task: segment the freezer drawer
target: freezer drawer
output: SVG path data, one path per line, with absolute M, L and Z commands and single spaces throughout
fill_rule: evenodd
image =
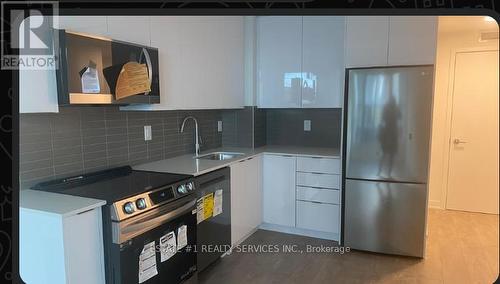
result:
M 327 158 L 309 157 L 297 157 L 297 171 L 304 172 L 318 173 L 333 174 L 340 174 L 341 170 L 340 169 L 341 165 L 340 163 L 340 159 Z
M 296 200 L 309 201 L 326 203 L 335 204 L 339 204 L 340 196 L 339 190 L 333 189 L 327 189 L 317 188 L 305 187 L 297 186 Z
M 297 227 L 299 228 L 312 230 L 325 232 L 338 233 L 339 217 L 339 206 L 331 204 L 319 203 L 303 201 L 297 201 Z
M 300 186 L 318 187 L 323 188 L 340 189 L 340 175 L 321 174 L 309 173 L 297 172 L 297 185 Z
M 344 245 L 355 249 L 392 254 L 423 257 L 424 249 L 427 184 L 412 184 L 366 181 L 346 179 L 345 187 L 344 238 Z

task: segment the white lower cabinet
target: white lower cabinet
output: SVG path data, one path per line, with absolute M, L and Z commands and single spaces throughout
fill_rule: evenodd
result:
M 292 227 L 295 227 L 295 184 L 296 156 L 291 156 L 275 155 L 265 154 L 263 161 L 263 221 L 266 223 Z
M 341 202 L 340 167 L 340 159 L 320 157 L 300 157 L 265 154 L 263 161 L 263 224 L 261 228 L 290 233 L 335 240 L 339 240 L 340 230 L 340 206 Z
M 236 163 L 230 166 L 231 172 L 231 245 L 237 245 L 252 233 L 262 222 L 262 177 L 261 173 L 262 169 L 262 156 L 256 156 Z
M 321 203 L 317 202 L 303 201 L 298 200 L 296 205 L 297 209 L 297 228 L 326 232 L 333 233 L 338 233 L 339 221 L 339 206 L 335 204 Z
M 297 200 L 317 202 L 321 202 L 335 204 L 339 204 L 340 198 L 340 191 L 332 189 L 316 188 L 297 186 L 297 194 L 296 196 Z
M 101 207 L 69 216 L 35 210 L 20 208 L 20 276 L 27 283 L 45 283 L 49 284 L 80 283 L 105 283 L 105 278 Z M 52 261 L 41 261 L 49 258 Z
M 340 174 L 341 170 L 341 164 L 339 158 L 334 158 L 312 157 L 297 157 L 297 171 L 304 172 L 318 173 L 333 174 Z
M 340 211 L 340 175 L 299 172 L 297 166 L 304 158 L 291 155 L 269 154 L 263 154 L 231 164 L 231 242 L 233 246 L 239 244 L 257 228 L 261 226 L 262 228 L 290 233 L 337 240 L 339 235 Z M 315 170 L 322 172 L 332 172 L 332 164 L 335 173 L 339 173 L 332 161 L 324 160 L 330 158 L 313 158 L 320 166 L 316 166 Z M 303 166 L 300 170 L 308 170 Z M 305 180 L 299 177 L 306 176 Z
M 305 172 L 297 172 L 297 185 L 314 187 L 325 188 L 340 189 L 340 175 L 321 174 Z

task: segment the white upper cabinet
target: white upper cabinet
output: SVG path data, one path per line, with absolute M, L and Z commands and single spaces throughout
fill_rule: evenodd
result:
M 103 36 L 118 40 L 140 44 L 149 46 L 151 44 L 150 33 L 150 16 L 59 16 L 59 28 L 71 31 Z
M 437 17 L 431 16 L 351 16 L 347 18 L 346 41 L 346 67 L 394 66 L 403 65 L 411 65 L 434 64 L 435 60 L 437 28 Z
M 258 106 L 262 108 L 334 108 L 342 106 L 344 79 L 344 47 L 345 17 L 323 16 L 309 16 L 305 17 L 291 16 L 263 16 L 257 18 L 257 90 Z
M 387 65 L 389 34 L 389 16 L 348 16 L 347 20 L 345 52 L 346 58 L 346 67 L 358 67 L 381 66 Z
M 150 32 L 150 16 L 107 16 L 108 34 L 110 38 L 139 44 L 149 46 L 151 45 Z
M 31 70 L 20 65 L 19 72 L 19 112 L 24 113 L 59 112 L 58 104 L 56 76 L 55 70 Z M 44 33 L 51 34 L 51 32 L 47 30 L 43 30 Z M 23 55 L 23 50 L 21 50 L 19 54 Z
M 20 67 L 19 74 L 19 112 L 23 113 L 59 112 L 57 92 L 57 85 L 55 71 L 51 70 L 25 70 Z
M 183 108 L 239 108 L 244 106 L 244 26 L 243 17 L 192 17 L 181 24 L 181 55 L 182 61 L 181 66 L 172 66 L 174 72 L 182 70 L 184 81 L 184 92 L 176 95 L 179 102 L 177 105 Z
M 57 91 L 57 83 L 55 70 L 28 70 L 21 68 L 19 72 L 19 113 L 32 113 L 55 112 L 59 111 Z M 58 28 L 71 31 L 103 36 L 108 36 L 107 16 L 57 16 Z
M 436 50 L 437 24 L 437 17 L 433 16 L 390 16 L 390 28 L 388 65 L 407 65 L 434 64 L 435 60 Z
M 298 16 L 263 16 L 257 18 L 257 96 L 258 106 L 264 108 L 298 108 L 301 104 L 301 92 L 302 30 L 302 17 Z
M 344 49 L 345 17 L 329 16 L 304 16 L 303 21 L 302 60 L 302 107 L 307 108 L 342 108 L 344 85 L 345 78 Z
M 159 52 L 160 92 L 160 104 L 148 105 L 134 105 L 123 107 L 121 109 L 142 110 L 199 109 L 217 109 L 240 108 L 244 106 L 244 70 L 245 66 L 244 55 L 244 19 L 240 16 L 157 16 L 150 17 L 141 16 L 62 16 L 60 20 L 60 27 L 73 31 L 105 36 L 114 39 L 156 47 Z
M 160 89 L 160 104 L 149 105 L 129 106 L 122 109 L 150 109 L 157 110 L 180 109 L 215 109 L 240 108 L 244 106 L 244 28 L 243 17 L 237 16 L 225 17 L 203 16 L 153 16 L 151 20 L 151 46 L 158 48 L 159 54 Z
M 95 35 L 108 36 L 108 25 L 106 16 L 59 16 L 59 29 L 65 29 L 71 31 L 85 33 Z

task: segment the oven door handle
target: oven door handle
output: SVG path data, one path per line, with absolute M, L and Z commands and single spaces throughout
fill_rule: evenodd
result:
M 136 236 L 155 228 L 172 220 L 192 210 L 192 208 L 196 203 L 195 199 L 185 203 L 181 206 L 173 210 L 165 212 L 163 210 L 154 214 L 158 217 L 148 218 L 142 218 L 134 221 L 130 223 L 126 222 L 122 222 L 123 224 L 117 223 L 113 223 L 113 243 L 120 244 L 131 239 Z

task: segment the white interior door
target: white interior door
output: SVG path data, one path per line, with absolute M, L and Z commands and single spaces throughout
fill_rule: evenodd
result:
M 499 87 L 498 82 L 499 78 L 498 51 L 480 51 L 476 52 L 460 52 L 456 54 L 452 110 L 447 200 L 446 208 L 458 210 L 498 214 L 499 206 L 499 131 Z

